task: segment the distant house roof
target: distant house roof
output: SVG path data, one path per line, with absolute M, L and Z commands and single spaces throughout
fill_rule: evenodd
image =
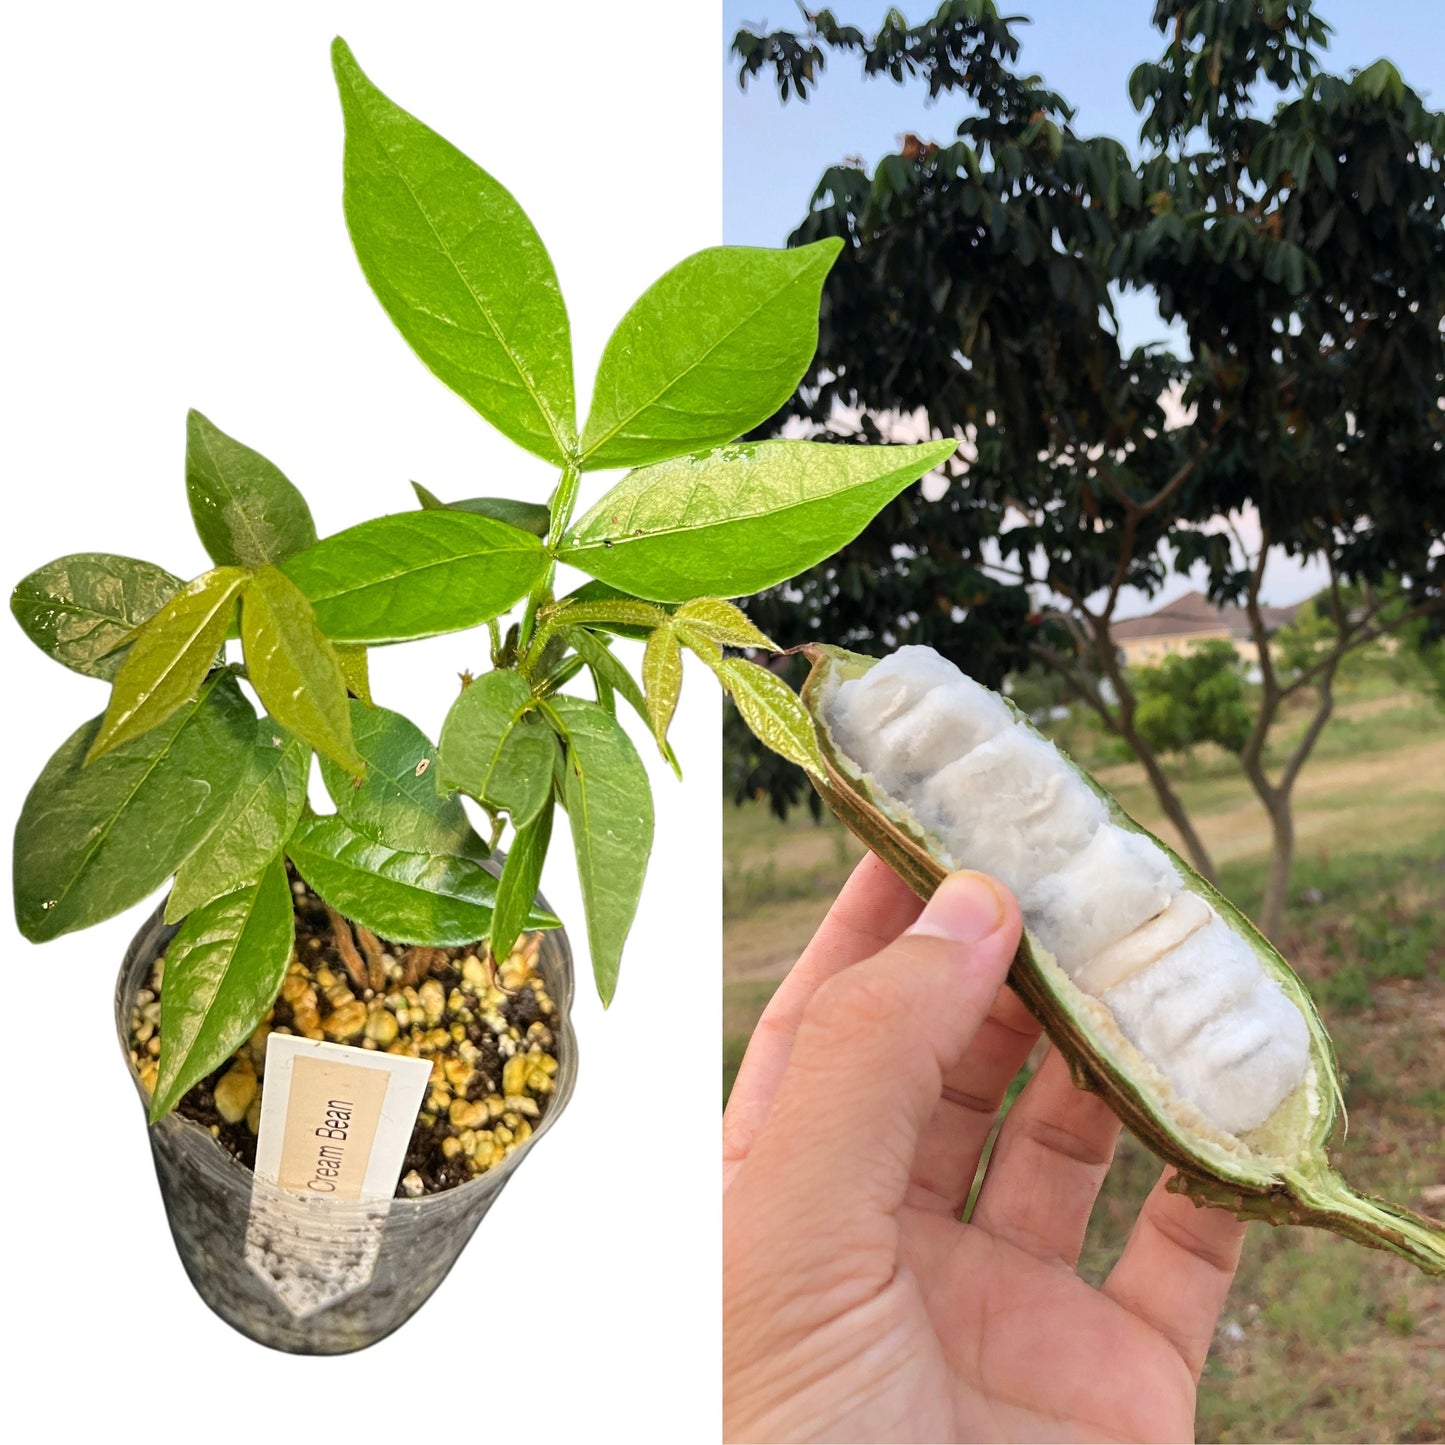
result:
M 1112 636 L 1118 642 L 1166 636 L 1176 636 L 1224 631 L 1232 638 L 1248 639 L 1252 635 L 1247 609 L 1230 604 L 1219 607 L 1198 591 L 1191 591 L 1149 614 L 1116 622 L 1112 628 Z M 1262 607 L 1261 611 L 1267 632 L 1271 633 L 1293 621 L 1297 606 L 1280 608 Z

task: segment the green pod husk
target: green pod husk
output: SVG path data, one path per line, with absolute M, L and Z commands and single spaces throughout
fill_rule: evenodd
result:
M 1170 1187 L 1196 1201 L 1228 1208 L 1240 1218 L 1322 1227 L 1371 1247 L 1393 1250 L 1429 1274 L 1445 1274 L 1445 1225 L 1353 1190 L 1329 1162 L 1328 1146 L 1342 1111 L 1337 1061 L 1331 1041 L 1301 980 L 1262 934 L 1209 883 L 1155 838 L 1178 868 L 1188 890 L 1205 900 L 1246 942 L 1304 1015 L 1310 1034 L 1310 1065 L 1304 1080 L 1258 1129 L 1230 1136 L 1176 1094 L 1166 1077 L 1125 1038 L 1104 1004 L 1081 991 L 1026 929 L 1008 980 L 1070 1065 L 1076 1084 L 1099 1094 L 1142 1142 L 1177 1170 Z M 833 812 L 925 900 L 948 873 L 926 831 L 900 802 L 878 794 L 839 746 L 827 722 L 826 703 L 841 682 L 861 676 L 879 660 L 830 646 L 812 643 L 800 649 L 813 664 L 801 696 L 817 728 L 827 775 L 812 780 Z M 1088 774 L 1071 763 L 1123 828 L 1147 834 Z M 1014 708 L 1021 725 L 1032 725 Z

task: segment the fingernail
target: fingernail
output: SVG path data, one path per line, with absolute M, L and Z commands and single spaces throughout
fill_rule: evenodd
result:
M 937 937 L 964 943 L 977 943 L 990 936 L 1003 922 L 1006 908 L 1000 885 L 987 875 L 970 871 L 955 872 L 945 878 L 914 924 L 907 930 L 907 934 Z

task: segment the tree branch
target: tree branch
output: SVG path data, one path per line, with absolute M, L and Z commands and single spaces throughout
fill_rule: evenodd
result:
M 1060 676 L 1100 718 L 1110 731 L 1116 731 L 1116 720 L 1092 677 L 1078 665 L 1077 659 L 1069 658 L 1053 649 L 1036 642 L 1027 648 L 1029 655 Z
M 1140 507 L 1141 515 L 1148 516 L 1157 511 L 1178 492 L 1196 470 L 1202 454 L 1196 454 L 1182 464 L 1154 497 Z
M 1281 700 L 1274 670 L 1269 641 L 1259 604 L 1259 596 L 1269 545 L 1268 533 L 1262 518 L 1259 556 L 1250 566 L 1250 581 L 1246 596 L 1246 610 L 1261 672 L 1261 689 L 1260 704 L 1248 738 L 1240 755 L 1242 765 L 1257 794 L 1272 813 L 1278 796 L 1263 767 L 1264 748 Z M 1248 554 L 1236 532 L 1244 560 L 1249 563 Z
M 1336 667 L 1331 667 L 1321 678 L 1318 690 L 1319 702 L 1309 725 L 1289 758 L 1281 775 L 1277 790 L 1280 797 L 1288 796 L 1304 764 L 1333 712 L 1333 695 L 1332 690 Z
M 1384 608 L 1383 601 L 1375 601 L 1359 621 L 1347 626 L 1330 652 L 1302 672 L 1280 690 L 1281 700 L 1311 684 L 1328 669 L 1332 669 L 1347 654 L 1383 637 L 1393 635 L 1411 622 L 1445 610 L 1445 594 L 1411 608 L 1380 626 L 1371 626 Z

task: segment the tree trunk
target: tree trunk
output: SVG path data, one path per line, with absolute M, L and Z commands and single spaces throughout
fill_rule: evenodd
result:
M 1179 834 L 1183 848 L 1195 870 L 1212 883 L 1217 881 L 1213 863 L 1180 798 L 1165 774 L 1156 753 L 1142 737 L 1134 724 L 1137 700 L 1119 663 L 1108 628 L 1108 619 L 1101 619 L 1095 635 L 1096 654 L 1104 675 L 1109 678 L 1118 701 L 1117 717 L 1106 718 L 1112 727 L 1130 746 L 1143 767 L 1162 810 Z
M 1124 725 L 1122 719 L 1116 729 L 1133 750 L 1147 777 L 1164 814 L 1179 834 L 1183 850 L 1195 870 L 1212 883 L 1217 882 L 1214 864 L 1201 838 L 1189 817 L 1182 801 L 1171 785 L 1156 756 L 1131 725 Z
M 1295 848 L 1292 808 L 1292 792 L 1295 781 L 1332 715 L 1334 665 L 1321 676 L 1316 708 L 1310 723 L 1288 761 L 1278 784 L 1271 784 L 1263 772 L 1258 747 L 1244 757 L 1246 773 L 1269 817 L 1273 843 L 1258 926 L 1273 941 L 1281 925 L 1288 898 Z
M 1271 825 L 1272 847 L 1258 927 L 1273 942 L 1277 942 L 1289 891 L 1295 844 L 1291 800 L 1288 793 L 1278 793 L 1266 803 Z

